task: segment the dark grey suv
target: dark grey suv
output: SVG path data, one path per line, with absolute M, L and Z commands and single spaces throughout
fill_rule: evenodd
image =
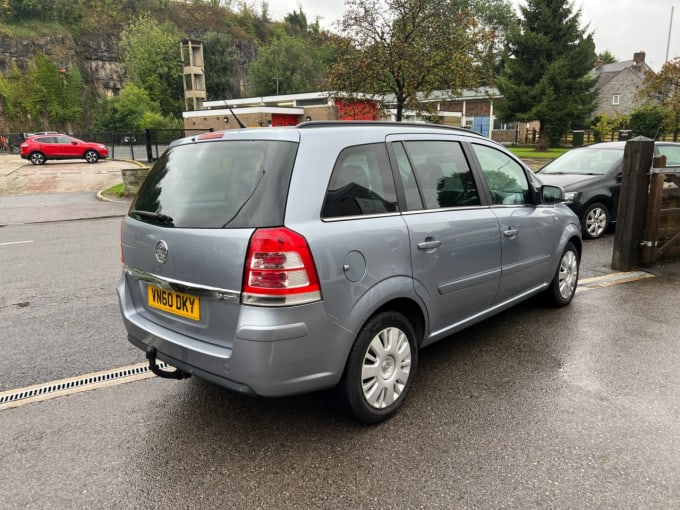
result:
M 564 205 L 562 188 L 542 185 L 528 169 L 501 146 L 471 131 L 429 125 L 369 122 L 310 123 L 291 128 L 247 129 L 208 133 L 174 142 L 153 167 L 122 224 L 121 237 L 124 271 L 117 291 L 130 342 L 146 352 L 152 369 L 161 376 L 178 378 L 191 374 L 237 391 L 262 396 L 290 395 L 338 385 L 352 412 L 362 421 L 377 422 L 390 416 L 401 406 L 414 380 L 419 349 L 541 292 L 557 306 L 567 305 L 575 294 L 581 250 L 579 219 Z M 156 365 L 158 359 L 176 369 Z

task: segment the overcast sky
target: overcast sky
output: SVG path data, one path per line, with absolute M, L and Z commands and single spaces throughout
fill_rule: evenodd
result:
M 589 30 L 593 32 L 598 53 L 608 50 L 620 61 L 632 59 L 635 52 L 643 50 L 646 54 L 646 62 L 657 72 L 666 60 L 672 6 L 674 11 L 668 58 L 680 57 L 680 0 L 572 0 L 573 5 L 582 9 L 581 22 L 589 25 Z M 268 0 L 270 17 L 280 22 L 286 14 L 302 9 L 310 23 L 318 17 L 323 28 L 333 30 L 336 21 L 340 19 L 345 9 L 343 0 Z M 513 5 L 524 4 L 526 0 L 512 0 Z M 260 9 L 262 1 L 254 0 L 255 7 Z

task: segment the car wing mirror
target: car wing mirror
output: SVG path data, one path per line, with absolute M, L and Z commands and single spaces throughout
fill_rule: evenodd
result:
M 565 200 L 564 195 L 564 191 L 561 187 L 557 186 L 547 185 L 543 185 L 541 189 L 541 199 L 542 203 L 547 204 L 553 204 L 562 202 Z

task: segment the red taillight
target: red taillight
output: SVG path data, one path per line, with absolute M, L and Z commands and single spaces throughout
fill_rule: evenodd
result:
M 250 304 L 280 306 L 308 303 L 320 299 L 320 288 L 314 262 L 306 240 L 300 234 L 285 228 L 257 229 L 251 238 L 247 255 L 243 286 L 243 303 Z

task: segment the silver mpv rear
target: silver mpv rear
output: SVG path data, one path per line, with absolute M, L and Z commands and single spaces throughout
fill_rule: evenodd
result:
M 569 304 L 575 294 L 581 251 L 579 219 L 564 205 L 562 189 L 541 184 L 531 171 L 501 146 L 471 131 L 430 125 L 370 122 L 310 122 L 291 128 L 246 129 L 207 133 L 177 141 L 157 160 L 122 223 L 121 241 L 124 269 L 117 292 L 129 341 L 147 353 L 153 371 L 164 377 L 196 376 L 240 392 L 269 397 L 295 394 L 339 385 L 352 413 L 363 422 L 378 422 L 392 415 L 402 404 L 414 380 L 419 349 L 541 292 L 559 307 Z M 177 369 L 171 372 L 156 366 L 158 359 Z

